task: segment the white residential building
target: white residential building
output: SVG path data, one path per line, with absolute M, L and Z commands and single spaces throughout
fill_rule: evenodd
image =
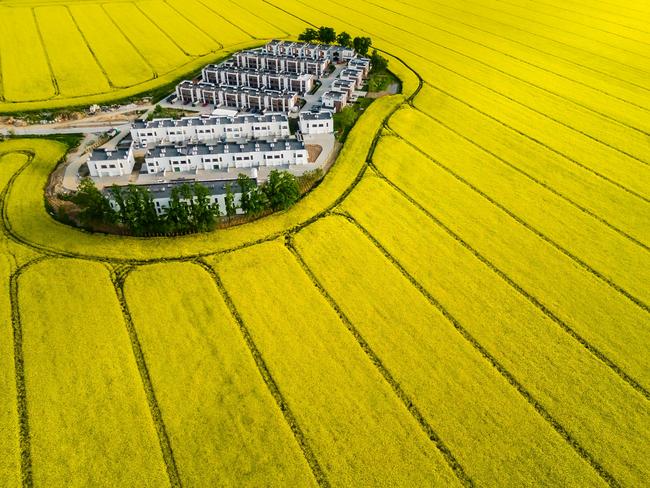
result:
M 173 189 L 186 183 L 189 184 L 198 183 L 207 188 L 209 192 L 209 197 L 210 203 L 219 205 L 219 211 L 221 215 L 226 215 L 226 209 L 225 200 L 228 184 L 233 194 L 235 206 L 239 207 L 241 200 L 241 195 L 236 179 L 230 179 L 228 180 L 190 181 L 186 180 L 152 184 L 139 186 L 147 189 L 151 195 L 158 215 L 164 214 L 169 205 L 172 195 Z M 104 192 L 108 199 L 111 206 L 114 210 L 119 211 L 119 206 L 109 191 L 105 190 Z M 243 213 L 241 209 L 237 208 L 237 214 Z M 255 183 L 257 184 L 256 178 Z
M 313 74 L 305 73 L 298 74 L 294 73 L 270 71 L 266 70 L 257 70 L 222 64 L 212 64 L 205 67 L 202 71 L 202 81 L 206 83 L 210 83 L 224 87 L 230 87 L 234 88 L 245 87 L 278 91 L 288 91 L 303 94 L 310 91 L 314 85 L 315 76 Z
M 332 61 L 342 61 L 346 62 L 355 57 L 356 53 L 354 49 L 336 45 L 312 44 L 279 40 L 272 40 L 264 46 L 263 50 L 267 53 L 279 56 L 291 56 L 315 59 L 328 59 Z
M 316 113 L 306 111 L 299 114 L 299 128 L 302 133 L 311 135 L 316 134 L 326 134 L 334 132 L 334 126 L 333 115 L 331 111 L 323 111 Z
M 204 82 L 196 83 L 185 81 L 177 86 L 176 93 L 183 103 L 196 103 L 211 104 L 217 107 L 228 107 L 243 110 L 255 109 L 276 112 L 289 112 L 297 105 L 299 98 L 297 92 L 269 90 L 246 87 L 228 87 Z
M 303 143 L 295 139 L 279 139 L 268 141 L 251 141 L 243 143 L 231 143 L 199 144 L 187 146 L 158 146 L 148 151 L 145 160 L 144 170 L 149 174 L 194 171 L 198 169 L 213 170 L 226 170 L 230 168 L 255 168 L 267 166 L 286 166 L 300 164 L 306 164 L 308 160 L 308 154 Z
M 311 58 L 289 55 L 277 55 L 271 54 L 262 50 L 249 50 L 237 53 L 233 58 L 233 64 L 240 68 L 278 72 L 283 72 L 297 74 L 311 74 L 319 78 L 324 73 L 331 61 L 331 57 Z
M 113 149 L 103 148 L 93 150 L 87 161 L 89 172 L 92 177 L 113 177 L 131 174 L 135 163 L 132 146 L 127 149 Z
M 348 96 L 346 92 L 336 91 L 326 91 L 321 97 L 322 106 L 335 112 L 336 113 L 340 112 L 348 103 Z
M 220 140 L 240 140 L 268 138 L 281 138 L 290 136 L 289 123 L 286 115 L 277 113 L 271 113 L 263 115 L 241 115 L 233 117 L 219 116 L 186 117 L 177 120 L 168 118 L 156 119 L 149 121 L 137 121 L 132 126 L 131 133 L 133 141 L 143 147 L 162 144 L 193 143 Z

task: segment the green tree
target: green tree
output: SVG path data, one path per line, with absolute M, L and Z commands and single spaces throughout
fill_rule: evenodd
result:
M 268 205 L 274 210 L 286 209 L 295 203 L 300 198 L 300 193 L 298 181 L 296 177 L 287 171 L 279 171 L 274 169 L 270 173 L 267 182 L 263 185 L 262 190 L 268 201 Z
M 190 220 L 188 204 L 182 199 L 180 187 L 176 186 L 172 188 L 169 202 L 165 212 L 166 231 L 171 232 L 182 232 L 188 229 Z
M 240 204 L 241 209 L 246 213 L 249 213 L 250 209 L 251 194 L 256 187 L 256 182 L 246 175 L 241 172 L 238 176 L 237 180 L 241 195 Z
M 314 41 L 318 39 L 318 31 L 312 28 L 307 28 L 298 36 L 298 40 L 302 42 L 305 42 L 309 43 Z
M 325 26 L 321 26 L 318 30 L 318 40 L 325 44 L 331 44 L 335 42 L 337 37 L 334 28 Z
M 226 189 L 225 200 L 225 205 L 226 214 L 229 218 L 236 214 L 236 208 L 234 198 L 234 194 L 232 190 L 232 184 L 226 184 L 225 189 Z
M 351 47 L 352 45 L 352 37 L 346 32 L 342 32 L 336 37 L 336 41 L 338 45 L 345 47 Z
M 372 71 L 376 73 L 380 73 L 386 71 L 388 64 L 388 60 L 378 53 L 376 49 L 372 51 L 371 59 Z
M 195 230 L 202 232 L 209 230 L 213 227 L 215 220 L 219 215 L 218 203 L 213 205 L 210 201 L 210 192 L 207 187 L 198 183 L 194 183 L 191 188 L 193 196 L 192 199 L 192 219 Z
M 358 54 L 362 56 L 366 56 L 372 44 L 371 38 L 367 37 L 355 37 L 353 40 L 353 46 L 355 50 Z
M 76 192 L 70 196 L 65 198 L 78 206 L 81 210 L 79 214 L 79 218 L 81 222 L 87 224 L 91 222 L 114 223 L 117 219 L 117 214 L 112 208 L 109 201 L 96 187 L 92 179 L 88 178 L 83 178 L 80 183 Z

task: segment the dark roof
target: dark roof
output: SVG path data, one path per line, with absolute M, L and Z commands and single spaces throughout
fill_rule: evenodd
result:
M 231 184 L 233 193 L 238 193 L 237 178 L 222 180 L 214 180 L 200 181 L 192 179 L 182 179 L 171 180 L 164 183 L 146 184 L 137 186 L 147 189 L 152 195 L 153 199 L 160 199 L 171 198 L 173 188 L 178 187 L 186 183 L 191 184 L 198 183 L 206 187 L 209 191 L 211 196 L 223 195 L 227 194 L 226 185 Z M 107 187 L 103 192 L 110 197 L 110 193 Z M 252 178 L 256 183 L 258 179 Z
M 129 153 L 129 149 L 112 149 L 108 150 L 102 148 L 93 150 L 90 159 L 92 161 L 100 161 L 119 160 L 126 159 Z
M 239 115 L 234 117 L 220 116 L 198 117 L 186 117 L 179 119 L 162 118 L 149 121 L 137 121 L 133 123 L 132 127 L 136 129 L 171 127 L 203 126 L 210 125 L 227 125 L 247 123 L 280 122 L 287 122 L 288 118 L 285 114 L 275 113 L 269 113 L 262 115 Z
M 333 115 L 331 111 L 326 110 L 317 113 L 307 112 L 300 112 L 300 118 L 306 120 L 328 120 L 333 118 Z
M 213 144 L 192 144 L 185 146 L 175 146 L 169 145 L 157 146 L 151 149 L 147 153 L 147 158 L 170 157 L 178 157 L 188 155 L 208 155 L 212 154 L 262 152 L 268 152 L 279 151 L 288 149 L 293 150 L 300 150 L 304 149 L 304 143 L 295 139 L 278 139 L 274 141 L 251 141 L 240 143 L 234 143 L 216 142 Z

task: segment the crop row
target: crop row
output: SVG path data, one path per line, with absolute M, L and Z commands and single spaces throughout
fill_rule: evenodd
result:
M 30 266 L 17 279 L 15 313 L 19 313 L 17 341 L 17 375 L 25 380 L 18 383 L 19 413 L 21 421 L 22 455 L 31 461 L 31 471 L 27 470 L 23 458 L 23 475 L 29 475 L 33 484 L 48 486 L 83 486 L 103 484 L 123 484 L 143 486 L 163 486 L 167 481 L 155 431 L 118 303 L 107 270 L 100 264 L 68 260 L 49 260 Z M 27 411 L 29 419 L 28 431 L 26 426 Z
M 89 257 L 95 259 L 121 261 L 149 261 L 161 259 L 179 259 L 215 253 L 252 244 L 276 237 L 287 229 L 305 224 L 337 204 L 357 182 L 365 166 L 365 162 L 384 121 L 405 99 L 401 94 L 382 98 L 373 103 L 355 125 L 339 155 L 336 163 L 328 173 L 327 178 L 303 199 L 286 212 L 280 212 L 256 222 L 211 233 L 168 239 L 161 238 L 142 239 L 83 233 L 54 220 L 44 209 L 42 191 L 52 170 L 65 154 L 65 146 L 52 141 L 31 139 L 6 141 L 0 144 L 0 154 L 29 150 L 34 155 L 31 163 L 19 174 L 15 175 L 7 196 L 4 211 L 5 225 L 10 228 L 13 237 L 23 243 L 41 250 L 66 256 Z M 418 85 L 413 74 L 395 60 L 395 69 L 405 81 L 405 87 L 416 90 Z
M 295 483 L 303 487 L 314 483 L 311 473 L 272 395 L 266 388 L 254 360 L 239 332 L 238 326 L 208 274 L 195 264 L 169 263 L 140 268 L 128 275 L 124 285 L 124 295 L 143 354 L 178 468 L 180 478 L 185 486 L 234 486 L 238 484 L 259 485 L 271 479 L 281 483 Z M 144 293 L 155 282 L 160 289 L 156 294 Z
M 476 98 L 499 107 L 496 114 L 502 114 L 504 101 L 514 103 L 516 110 L 535 114 L 559 123 L 569 129 L 573 129 L 600 144 L 633 157 L 650 162 L 645 134 L 608 118 L 599 115 L 561 96 L 552 95 L 493 69 L 489 59 L 479 62 L 440 46 L 434 45 L 403 31 L 387 26 L 384 22 L 368 18 L 362 14 L 342 8 L 340 4 L 333 4 L 330 11 L 310 6 L 299 0 L 288 0 L 292 10 L 302 17 L 315 23 L 334 23 L 339 29 L 365 30 L 387 48 L 410 64 L 428 81 L 437 87 L 443 87 L 448 93 L 456 93 L 462 88 L 461 98 Z M 638 120 L 647 120 L 647 113 L 643 112 Z M 601 97 L 594 96 L 594 103 L 598 104 Z M 341 13 L 336 15 L 329 14 L 332 10 Z M 625 157 L 621 154 L 612 157 Z M 524 120 L 531 115 L 525 114 Z
M 296 418 L 331 484 L 335 486 L 354 486 L 383 484 L 400 485 L 444 484 L 452 486 L 458 483 L 440 452 L 406 409 L 368 357 L 364 354 L 335 311 L 315 288 L 294 257 L 280 242 L 274 241 L 225 255 L 210 262 L 218 272 L 229 295 Z
M 377 167 L 387 178 L 428 210 L 436 215 L 466 242 L 534 297 L 557 317 L 620 366 L 644 386 L 646 390 L 650 389 L 650 363 L 643 351 L 650 342 L 650 331 L 638 325 L 648 321 L 648 314 L 587 271 L 575 265 L 570 258 L 531 232 L 527 231 L 505 213 L 458 180 L 447 169 L 401 141 L 393 138 L 385 138 L 373 159 Z M 417 184 L 421 177 L 430 185 Z M 407 166 L 413 173 L 404 170 Z
M 524 226 L 555 247 L 585 269 L 591 272 L 647 311 L 650 297 L 646 284 L 650 279 L 650 256 L 646 251 L 589 216 L 582 213 L 547 190 L 529 181 L 481 149 L 469 143 L 453 132 L 414 111 L 403 111 L 391 120 L 391 126 L 397 129 L 398 133 L 447 169 L 459 181 L 468 186 Z
M 307 273 L 314 276 L 313 281 L 324 288 L 333 305 L 349 322 L 355 333 L 363 338 L 364 346 L 374 351 L 381 368 L 391 372 L 388 382 L 397 384 L 412 404 L 464 467 L 471 480 L 479 486 L 495 484 L 506 479 L 515 484 L 528 484 L 534 479 L 541 483 L 569 485 L 574 483 L 597 484 L 597 476 L 535 411 L 484 358 L 482 349 L 476 349 L 472 340 L 452 317 L 431 304 L 382 254 L 361 232 L 340 217 L 328 217 L 296 234 L 296 247 Z
M 523 47 L 528 52 L 532 51 L 541 53 L 545 57 L 556 58 L 592 72 L 607 76 L 608 78 L 624 85 L 645 89 L 643 84 L 644 73 L 640 70 L 611 59 L 607 59 L 598 53 L 579 49 L 574 46 L 523 29 L 514 24 L 508 24 L 500 20 L 481 15 L 475 10 L 462 9 L 462 5 L 448 6 L 433 0 L 424 5 L 410 0 L 401 0 L 400 9 L 411 16 L 432 21 L 438 19 L 446 25 L 450 26 L 461 26 L 469 32 L 481 32 L 497 39 L 505 40 Z
M 499 370 L 567 441 L 610 482 L 610 476 L 624 484 L 639 484 L 648 454 L 637 449 L 648 432 L 650 413 L 646 398 L 623 381 L 608 366 L 562 329 L 539 308 L 493 270 L 497 267 L 479 255 L 462 237 L 452 231 L 432 214 L 423 212 L 416 204 L 377 178 L 367 176 L 344 203 L 343 208 L 392 257 L 419 286 L 467 330 L 481 348 L 494 359 Z M 487 236 L 502 235 L 507 239 L 511 235 L 497 226 L 488 230 L 478 229 L 485 241 Z M 515 247 L 507 246 L 503 252 L 509 254 L 512 261 L 522 260 Z M 446 196 L 456 192 L 454 187 L 435 186 Z M 421 176 L 413 186 L 428 186 L 432 181 Z M 434 209 L 441 199 L 429 199 L 430 212 L 441 213 Z M 476 220 L 488 219 L 490 215 L 477 208 Z M 470 203 L 464 202 L 462 208 L 473 208 Z M 527 263 L 532 261 L 528 256 L 523 256 Z

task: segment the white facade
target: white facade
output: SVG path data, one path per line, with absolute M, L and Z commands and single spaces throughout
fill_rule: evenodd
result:
M 299 125 L 300 131 L 304 134 L 326 134 L 334 132 L 334 124 L 332 111 L 322 111 L 319 113 L 301 112 L 299 116 Z
M 256 70 L 221 64 L 217 65 L 212 64 L 205 67 L 202 71 L 202 81 L 224 87 L 245 87 L 278 91 L 288 91 L 300 93 L 305 93 L 311 90 L 314 84 L 315 75 L 307 73 L 299 73 L 301 74 L 282 72 Z
M 231 117 L 216 116 L 206 117 L 186 117 L 179 120 L 169 119 L 156 119 L 146 122 L 136 122 L 131 129 L 132 140 L 144 147 L 161 144 L 190 143 L 219 140 L 234 140 L 289 137 L 290 133 L 287 116 L 283 114 L 266 114 L 264 115 L 250 115 Z
M 131 174 L 135 163 L 132 146 L 128 150 L 122 149 L 96 149 L 91 153 L 87 162 L 89 172 L 92 177 L 113 177 Z
M 179 186 L 184 183 L 192 184 L 199 183 L 208 189 L 209 193 L 209 200 L 211 204 L 218 204 L 220 215 L 226 215 L 226 207 L 225 200 L 227 192 L 226 188 L 229 184 L 233 194 L 234 206 L 239 207 L 241 200 L 241 195 L 236 179 L 231 180 L 205 181 L 170 182 L 166 183 L 160 183 L 149 185 L 141 185 L 150 192 L 158 215 L 163 215 L 168 207 L 171 200 L 172 191 L 175 186 Z M 119 206 L 109 191 L 105 191 L 105 195 L 108 197 L 110 205 L 114 210 L 119 211 Z M 241 214 L 244 212 L 238 207 L 236 213 Z M 187 201 L 182 198 L 181 201 Z
M 285 140 L 252 142 L 240 144 L 217 143 L 213 145 L 201 144 L 184 147 L 164 146 L 153 148 L 145 157 L 145 170 L 150 174 L 173 172 L 183 172 L 194 171 L 198 169 L 211 170 L 226 170 L 230 168 L 256 168 L 266 166 L 284 166 L 300 164 L 306 164 L 308 160 L 308 154 L 303 143 L 293 139 L 283 139 Z

